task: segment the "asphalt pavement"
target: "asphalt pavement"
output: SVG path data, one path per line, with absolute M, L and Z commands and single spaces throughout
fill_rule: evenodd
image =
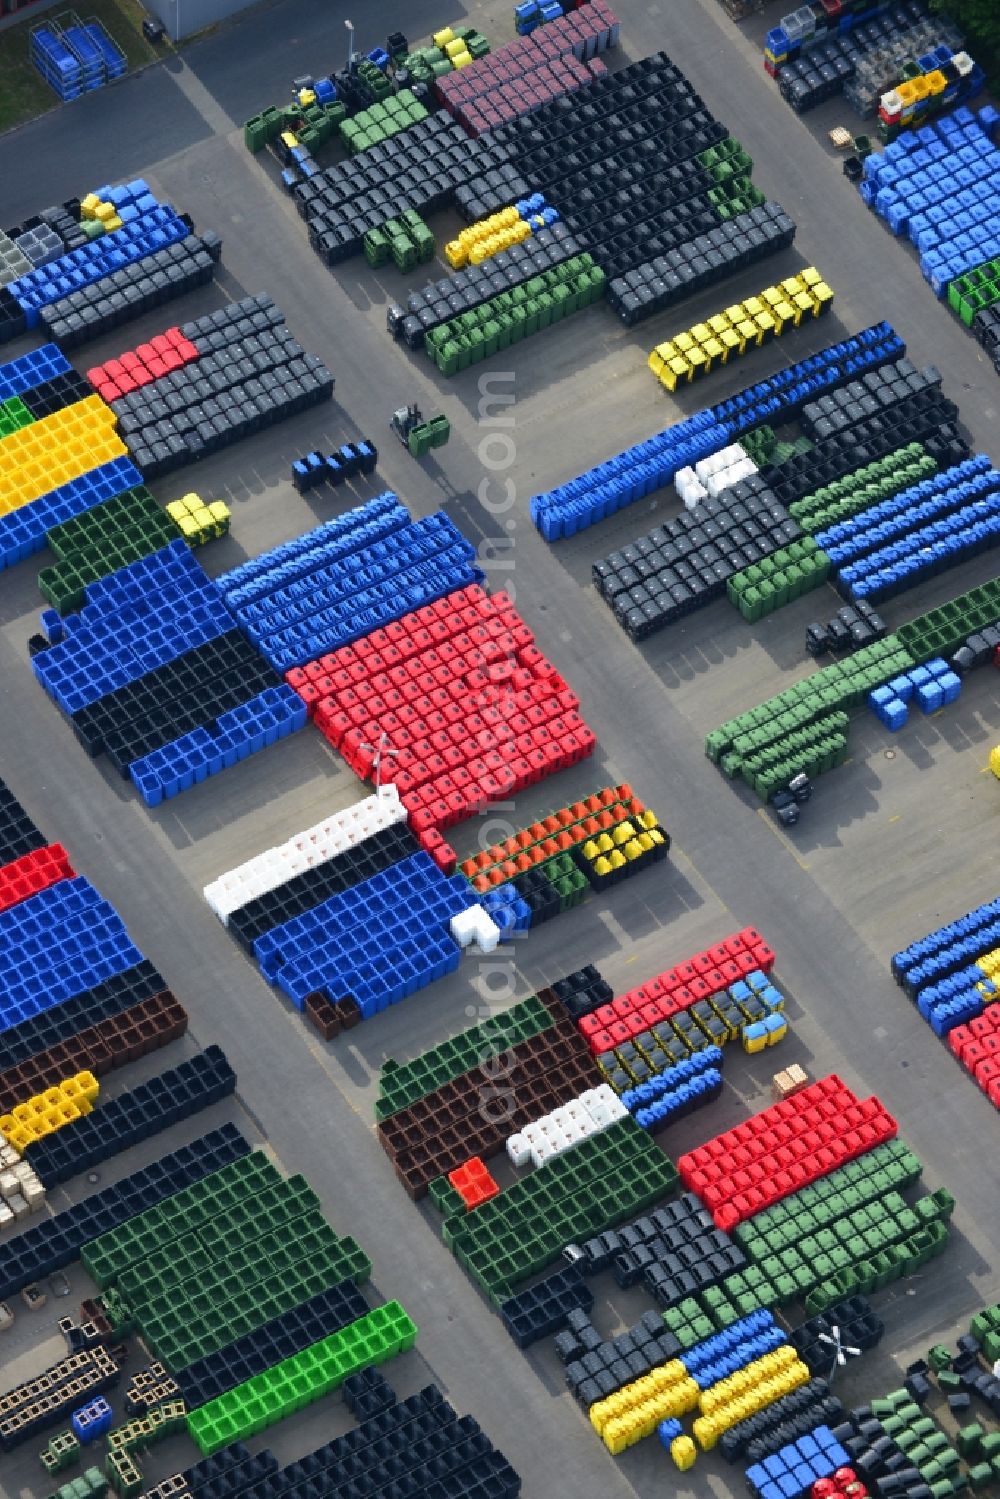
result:
M 991 828 L 998 790 L 984 767 L 1000 721 L 995 675 L 980 672 L 948 714 L 914 725 L 893 741 L 864 720 L 852 727 L 851 763 L 822 780 L 799 828 L 786 836 L 703 757 L 704 732 L 805 674 L 804 623 L 838 606 L 831 591 L 750 628 L 722 603 L 636 649 L 589 586 L 589 563 L 677 506 L 664 494 L 568 542 L 549 547 L 530 525 L 528 497 L 848 331 L 888 318 L 919 363 L 935 361 L 977 447 L 990 451 L 1000 386 L 970 337 L 931 296 L 910 253 L 863 206 L 815 124 L 797 119 L 760 68 L 759 38 L 730 22 L 714 0 L 621 4 L 625 55 L 667 50 L 755 159 L 755 181 L 799 222 L 795 250 L 629 333 L 599 307 L 450 382 L 385 334 L 385 305 L 409 285 L 396 273 L 350 263 L 334 276 L 319 263 L 271 168 L 243 148 L 241 120 L 286 95 L 291 76 L 339 64 L 343 27 L 312 0 L 265 5 L 172 61 L 0 139 L 0 201 L 7 224 L 88 187 L 138 175 L 224 239 L 222 285 L 95 343 L 75 360 L 85 367 L 229 296 L 269 290 L 303 343 L 325 359 L 337 378 L 335 401 L 153 487 L 164 501 L 191 489 L 233 505 L 233 536 L 200 554 L 213 574 L 388 486 L 421 515 L 441 505 L 481 547 L 493 586 L 510 585 L 541 646 L 574 686 L 600 743 L 595 761 L 527 792 L 507 815 L 514 827 L 603 783 L 627 779 L 675 836 L 671 862 L 545 926 L 515 948 L 517 997 L 591 960 L 620 992 L 734 929 L 755 924 L 777 950 L 779 978 L 791 996 L 794 1040 L 778 1055 L 882 1096 L 925 1163 L 928 1186 L 947 1185 L 958 1200 L 953 1244 L 927 1275 L 884 1295 L 888 1352 L 902 1360 L 962 1331 L 977 1305 L 1000 1298 L 992 1251 L 1000 1230 L 1000 1197 L 986 1151 L 997 1116 L 891 981 L 887 960 L 896 947 L 996 893 Z M 214 875 L 366 793 L 318 735 L 309 730 L 150 813 L 102 762 L 90 762 L 31 674 L 24 651 L 41 603 L 33 579 L 44 558 L 25 562 L 0 580 L 0 742 L 3 775 L 31 813 L 112 901 L 189 1010 L 197 1042 L 220 1041 L 236 1069 L 245 1126 L 318 1189 L 337 1228 L 354 1233 L 373 1256 L 378 1292 L 401 1298 L 420 1327 L 419 1349 L 390 1372 L 404 1391 L 434 1376 L 462 1411 L 473 1412 L 523 1475 L 526 1498 L 652 1496 L 668 1481 L 683 1494 L 740 1490 L 742 1480 L 713 1456 L 678 1478 L 652 1442 L 612 1462 L 564 1390 L 550 1349 L 523 1357 L 396 1181 L 371 1129 L 378 1066 L 388 1056 L 406 1059 L 479 1017 L 490 1004 L 491 966 L 467 957 L 458 973 L 328 1046 L 318 1042 L 229 940 L 199 893 Z M 672 331 L 805 263 L 816 263 L 836 292 L 835 323 L 776 344 L 673 401 L 644 368 L 648 349 Z M 381 446 L 378 480 L 343 498 L 295 495 L 287 476 L 296 453 L 363 432 Z M 730 1062 L 726 1107 L 661 1138 L 671 1154 L 766 1103 L 771 1057 Z M 410 399 L 452 418 L 452 442 L 418 465 L 387 434 L 390 410 Z M 261 1438 L 287 1459 L 344 1427 L 341 1408 L 328 1401 Z M 993 573 L 985 557 L 893 602 L 893 624 Z M 485 505 L 496 431 L 511 435 L 516 504 L 499 519 Z M 510 429 L 480 415 L 480 375 L 511 374 L 516 401 Z M 9 1345 L 16 1379 L 41 1366 L 36 1326 L 58 1315 L 52 1302 L 35 1323 L 20 1314 Z M 510 8 L 490 0 L 464 12 L 491 39 L 510 35 Z M 882 1357 L 851 1373 L 850 1395 L 880 1392 L 896 1377 Z M 372 43 L 398 24 L 401 7 L 374 0 L 364 10 Z M 408 0 L 404 26 L 414 38 L 440 23 L 440 7 Z M 13 1492 L 45 1492 L 34 1458 L 11 1465 Z M 600 1319 L 610 1330 L 638 1308 L 600 1288 Z M 173 1446 L 149 1462 L 152 1481 L 176 1467 Z M 461 854 L 476 846 L 476 828 L 455 833 Z

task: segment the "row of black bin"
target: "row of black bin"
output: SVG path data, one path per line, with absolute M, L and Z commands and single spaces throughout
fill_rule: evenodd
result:
M 33 822 L 5 782 L 0 779 L 0 865 L 6 864 L 47 845 L 48 840 Z
M 843 431 L 853 432 L 859 423 L 889 406 L 898 406 L 912 396 L 941 388 L 942 378 L 939 370 L 932 364 L 920 370 L 906 357 L 868 371 L 857 379 L 823 394 L 816 401 L 805 404 L 802 413 L 802 425 L 807 434 L 818 442 Z
M 794 239 L 796 225 L 779 204 L 770 201 L 734 216 L 717 227 L 665 255 L 612 280 L 609 286 L 609 302 L 625 324 L 629 326 L 790 246 Z
M 283 316 L 268 296 L 245 299 L 183 326 L 181 331 L 200 350 L 198 359 L 112 402 L 122 437 L 147 480 L 163 475 L 331 397 L 335 380 L 319 358 L 304 351 L 284 323 Z
M 455 191 L 455 207 L 463 219 L 469 224 L 492 215 L 504 208 L 531 195 L 534 189 L 513 163 L 504 161 L 486 168 L 470 181 L 459 184 Z
M 832 1394 L 825 1378 L 813 1378 L 767 1407 L 724 1432 L 719 1443 L 720 1452 L 727 1461 L 734 1462 L 745 1459 L 748 1464 L 759 1463 L 820 1425 L 830 1425 L 844 1416 L 844 1409 L 839 1399 Z
M 1000 303 L 976 312 L 972 325 L 974 335 L 992 361 L 996 372 L 1000 375 Z
M 213 724 L 218 717 L 255 698 L 267 688 L 279 686 L 282 679 L 238 629 L 233 629 L 189 650 L 72 714 L 73 730 L 90 756 L 106 753 L 123 778 L 128 776 L 130 764 L 195 730 Z
M 400 1401 L 382 1377 L 351 1376 L 344 1386 L 345 1402 L 362 1419 L 350 1431 L 281 1469 L 269 1449 L 252 1458 L 244 1445 L 238 1442 L 193 1465 L 181 1475 L 193 1499 L 236 1499 L 252 1493 L 254 1499 L 341 1499 L 353 1496 L 382 1494 L 433 1495 L 435 1499 L 517 1499 L 522 1484 L 517 1473 L 471 1416 L 460 1417 L 435 1384 Z M 162 1499 L 156 1489 L 149 1491 L 146 1499 Z M 361 1416 L 369 1405 L 377 1406 L 373 1414 Z
M 613 999 L 614 993 L 612 987 L 603 977 L 595 965 L 590 964 L 553 984 L 553 992 L 566 1008 L 571 1019 L 578 1021 Z
M 753 475 L 728 489 L 718 498 L 707 497 L 694 511 L 687 511 L 591 566 L 595 586 L 614 612 L 616 620 L 634 640 L 641 640 L 673 621 L 724 595 L 729 577 L 799 539 L 803 532 L 760 475 Z
M 888 630 L 886 622 L 866 600 L 859 600 L 856 604 L 843 606 L 827 624 L 812 623 L 806 629 L 806 650 L 811 656 L 820 657 L 828 652 L 837 655 L 860 649 L 886 637 Z
M 488 145 L 470 141 L 460 124 L 440 112 L 365 151 L 359 157 L 329 168 L 296 185 L 292 192 L 299 213 L 308 226 L 310 243 L 327 264 L 333 265 L 361 252 L 364 235 L 410 208 L 424 215 L 449 205 L 459 184 L 503 161 L 503 156 L 493 152 Z
M 624 1290 L 641 1282 L 662 1308 L 667 1308 L 716 1284 L 747 1263 L 743 1251 L 724 1231 L 716 1227 L 709 1213 L 694 1194 L 689 1193 L 617 1232 L 619 1247 L 613 1256 L 612 1269 L 616 1281 Z
M 593 1307 L 594 1294 L 578 1264 L 564 1266 L 552 1272 L 538 1283 L 505 1299 L 498 1307 L 501 1322 L 517 1346 L 523 1350 L 544 1338 L 560 1332 L 572 1312 L 587 1312 Z
M 91 1113 L 28 1145 L 23 1155 L 47 1190 L 63 1183 L 198 1112 L 234 1092 L 236 1076 L 221 1048 L 213 1044 L 193 1057 L 104 1103 Z
M 74 291 L 40 310 L 40 322 L 47 334 L 65 350 L 76 348 L 212 280 L 214 269 L 221 256 L 222 242 L 217 235 L 207 232 L 200 236 L 192 234 L 183 240 L 160 249 L 142 260 L 119 268 L 97 282 Z
M 252 952 L 255 942 L 266 933 L 346 891 L 417 852 L 420 845 L 406 823 L 400 822 L 377 832 L 348 849 L 292 877 L 276 887 L 249 901 L 231 913 L 228 923 L 228 931 L 248 952 Z
M 20 394 L 19 398 L 31 413 L 35 420 L 40 420 L 93 394 L 92 388 L 84 376 L 74 369 L 59 374 Z
M 496 140 L 510 149 L 518 172 L 554 204 L 611 279 L 718 225 L 721 220 L 707 193 L 716 184 L 696 158 L 727 138 L 727 128 L 714 118 L 674 64 L 662 52 L 597 80 L 578 95 L 554 101 L 494 132 Z
M 74 1037 L 82 1031 L 120 1014 L 167 989 L 163 977 L 150 961 L 143 959 L 140 963 L 101 981 L 97 985 L 20 1022 L 3 1033 L 2 1057 L 4 1071 Z
M 844 430 L 818 442 L 810 452 L 793 456 L 784 463 L 765 467 L 760 475 L 771 491 L 783 504 L 790 505 L 842 477 L 885 457 L 912 442 L 920 442 L 943 470 L 969 457 L 970 449 L 960 434 L 956 423 L 957 407 L 937 391 L 928 390 L 886 407 L 858 422 L 854 428 Z
M 365 1316 L 369 1310 L 364 1294 L 352 1280 L 345 1280 L 333 1288 L 323 1291 L 177 1372 L 174 1377 L 189 1410 L 196 1409 L 258 1374 Z
M 556 1338 L 554 1347 L 565 1365 L 567 1385 L 584 1409 L 609 1396 L 673 1358 L 681 1351 L 678 1339 L 664 1324 L 661 1315 L 654 1311 L 646 1312 L 631 1328 L 611 1339 L 604 1338 L 593 1325 L 585 1310 L 569 1313 L 565 1331 Z

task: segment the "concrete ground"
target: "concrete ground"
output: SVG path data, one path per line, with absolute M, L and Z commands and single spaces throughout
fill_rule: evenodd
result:
M 267 5 L 169 63 L 0 140 L 0 198 L 6 223 L 104 181 L 138 175 L 225 240 L 219 286 L 88 347 L 75 362 L 88 366 L 229 297 L 269 290 L 306 346 L 323 356 L 337 377 L 336 401 L 153 487 L 164 501 L 192 489 L 233 505 L 233 536 L 201 554 L 213 574 L 388 486 L 421 514 L 442 505 L 481 549 L 493 586 L 511 585 L 540 643 L 578 692 L 600 743 L 595 760 L 525 794 L 506 816 L 514 828 L 608 781 L 629 780 L 675 835 L 671 862 L 544 927 L 515 948 L 517 998 L 591 960 L 620 991 L 747 923 L 759 927 L 777 951 L 795 1032 L 774 1063 L 796 1061 L 883 1097 L 925 1163 L 928 1186 L 947 1185 L 959 1201 L 951 1247 L 930 1273 L 878 1297 L 889 1331 L 885 1346 L 842 1381 L 850 1401 L 898 1383 L 898 1364 L 963 1330 L 976 1306 L 1000 1298 L 992 1248 L 1000 1230 L 1000 1195 L 989 1187 L 996 1115 L 891 981 L 887 961 L 895 948 L 996 893 L 990 832 L 998 790 L 984 767 L 1000 721 L 995 675 L 977 673 L 954 708 L 891 739 L 866 719 L 852 727 L 851 763 L 822 780 L 799 828 L 787 836 L 703 757 L 704 732 L 804 674 L 803 627 L 836 609 L 834 594 L 814 595 L 751 628 L 722 603 L 634 648 L 589 585 L 590 563 L 673 511 L 666 494 L 568 542 L 548 547 L 530 525 L 528 497 L 846 332 L 889 318 L 918 362 L 935 361 L 977 447 L 990 451 L 999 386 L 973 341 L 931 296 L 911 255 L 864 209 L 814 120 L 797 120 L 759 67 L 759 36 L 730 22 L 714 0 L 649 0 L 621 5 L 626 56 L 668 50 L 755 159 L 757 182 L 799 221 L 795 250 L 630 333 L 600 307 L 450 382 L 384 333 L 385 304 L 412 283 L 353 261 L 333 276 L 310 251 L 303 227 L 267 165 L 244 151 L 241 121 L 286 94 L 292 75 L 338 64 L 343 28 L 309 0 Z M 408 1058 L 506 1002 L 503 965 L 467 959 L 458 973 L 329 1046 L 317 1042 L 218 926 L 199 893 L 216 874 L 365 793 L 319 735 L 308 730 L 150 814 L 102 762 L 89 762 L 26 666 L 25 647 L 40 605 L 30 561 L 0 583 L 0 698 L 4 775 L 30 812 L 109 898 L 190 1011 L 196 1042 L 221 1041 L 239 1075 L 238 1100 L 116 1165 L 119 1174 L 229 1114 L 320 1190 L 336 1227 L 354 1233 L 374 1257 L 376 1290 L 402 1299 L 422 1330 L 418 1348 L 389 1371 L 403 1394 L 431 1376 L 482 1424 L 523 1475 L 525 1496 L 651 1497 L 666 1479 L 686 1494 L 739 1490 L 738 1473 L 711 1457 L 680 1479 L 651 1442 L 612 1462 L 566 1393 L 550 1349 L 522 1356 L 394 1179 L 371 1130 L 378 1067 L 386 1057 Z M 817 263 L 837 293 L 834 320 L 775 344 L 676 401 L 664 395 L 644 367 L 647 351 L 668 333 L 806 263 Z M 363 432 L 382 447 L 378 475 L 353 494 L 296 496 L 287 478 L 294 455 Z M 731 1088 L 714 1112 L 661 1136 L 672 1155 L 765 1104 L 772 1058 L 728 1062 Z M 50 1337 L 64 1305 L 52 1298 L 36 1319 L 21 1311 L 2 1348 L 4 1388 L 38 1370 L 58 1351 Z M 388 438 L 391 409 L 412 398 L 452 418 L 450 446 L 418 465 Z M 284 1461 L 345 1427 L 343 1407 L 327 1400 L 266 1435 Z M 892 625 L 991 574 L 984 557 L 891 603 Z M 491 517 L 488 465 L 504 459 L 497 431 L 512 436 L 517 504 Z M 513 375 L 513 427 L 479 420 L 480 376 Z M 0 1469 L 3 1494 L 48 1491 L 31 1446 Z M 451 8 L 497 40 L 510 35 L 510 7 L 494 1 Z M 599 1319 L 610 1330 L 643 1306 L 599 1286 Z M 190 1460 L 190 1446 L 175 1440 L 146 1463 L 150 1483 Z M 375 0 L 364 11 L 369 44 L 400 22 L 400 7 Z M 440 6 L 409 0 L 403 25 L 414 39 L 441 23 Z M 467 826 L 454 839 L 462 855 L 501 833 Z

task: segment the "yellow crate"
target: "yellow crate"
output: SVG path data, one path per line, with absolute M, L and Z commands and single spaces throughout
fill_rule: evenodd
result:
M 113 411 L 95 394 L 60 410 L 0 440 L 0 514 L 9 513 L 88 471 L 117 457 L 126 456 L 127 450 L 115 431 L 117 419 Z
M 90 1071 L 83 1071 L 64 1080 L 59 1084 L 33 1096 L 0 1118 L 0 1131 L 14 1149 L 22 1153 L 32 1143 L 91 1112 L 99 1092 L 99 1083 Z

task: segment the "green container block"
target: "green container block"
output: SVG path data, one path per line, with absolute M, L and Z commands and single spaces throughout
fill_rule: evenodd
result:
M 389 1302 L 342 1330 L 273 1367 L 189 1414 L 187 1430 L 205 1456 L 230 1442 L 252 1436 L 338 1387 L 349 1374 L 382 1362 L 413 1346 L 418 1329 L 398 1302 Z
M 321 1216 L 319 1198 L 301 1175 L 296 1175 L 245 1199 L 211 1221 L 201 1225 L 197 1232 L 198 1240 L 214 1259 L 223 1259 L 253 1245 L 262 1238 L 284 1228 L 294 1241 L 300 1220 L 307 1215 L 313 1218 Z
M 6 437 L 32 424 L 35 420 L 30 411 L 19 396 L 13 396 L 0 403 L 0 438 Z
M 445 1219 L 467 1211 L 466 1205 L 461 1195 L 445 1176 L 441 1176 L 429 1185 L 428 1193 L 431 1201 Z
M 111 1285 L 123 1271 L 209 1219 L 223 1208 L 282 1180 L 279 1171 L 262 1151 L 254 1151 L 131 1219 L 116 1229 L 91 1241 L 80 1251 L 84 1267 L 102 1290 Z

